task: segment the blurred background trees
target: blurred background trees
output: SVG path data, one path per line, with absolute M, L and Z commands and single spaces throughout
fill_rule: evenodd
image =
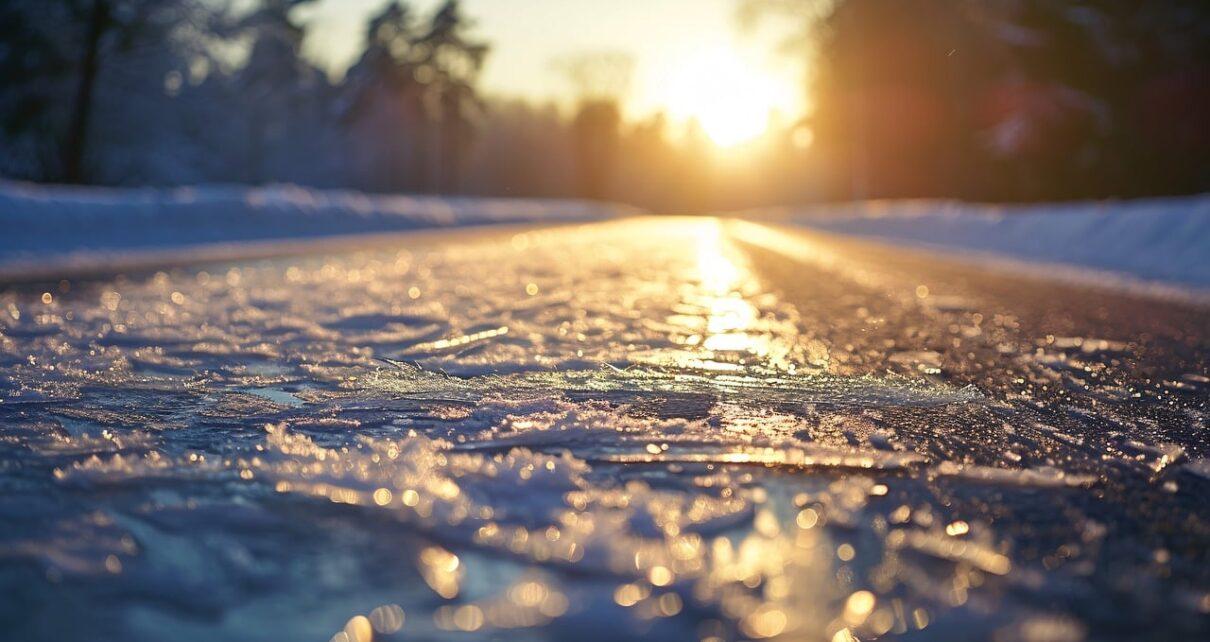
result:
M 65 182 L 117 182 L 152 165 L 192 165 L 187 149 L 170 160 L 159 153 L 184 143 L 186 111 L 166 105 L 182 89 L 185 79 L 209 68 L 213 41 L 227 35 L 226 14 L 199 0 L 5 0 L 0 9 L 0 172 L 24 178 Z
M 345 153 L 350 162 L 350 185 L 360 189 L 377 192 L 400 191 L 422 191 L 427 185 L 428 150 L 431 144 L 428 133 L 416 126 L 429 118 L 423 83 L 431 79 L 432 70 L 422 65 L 413 48 L 419 29 L 410 8 L 400 3 L 390 3 L 367 24 L 366 47 L 360 58 L 348 71 L 341 92 L 341 122 L 347 133 Z
M 273 180 L 325 185 L 339 184 L 329 179 L 339 168 L 330 152 L 338 141 L 328 124 L 332 119 L 334 92 L 323 73 L 300 56 L 305 29 L 291 19 L 291 10 L 311 0 L 264 0 L 261 4 L 236 23 L 237 31 L 251 43 L 247 60 L 230 79 L 242 118 L 243 134 L 240 138 L 242 170 L 231 178 L 257 183 Z M 308 163 L 298 163 L 298 157 L 308 158 Z
M 582 52 L 560 62 L 560 67 L 573 88 L 577 103 L 572 121 L 572 132 L 577 172 L 577 191 L 585 197 L 599 200 L 608 198 L 615 184 L 614 172 L 617 168 L 622 122 L 621 100 L 629 87 L 634 64 L 634 60 L 623 52 Z
M 748 0 L 749 10 L 799 18 L 815 37 L 813 61 L 815 110 L 809 119 L 830 198 L 946 196 L 984 200 L 1025 200 L 1144 195 L 1201 191 L 1210 186 L 1210 4 L 1193 0 L 1147 3 L 1118 0 L 847 0 L 826 3 L 810 0 Z
M 25 180 L 114 185 L 287 182 L 373 191 L 595 198 L 628 201 L 660 211 L 695 211 L 854 198 L 949 197 L 977 200 L 1034 200 L 1186 193 L 1210 189 L 1210 4 L 1194 0 L 1145 3 L 1116 0 L 735 0 L 747 19 L 794 25 L 783 50 L 807 62 L 802 89 L 811 107 L 805 119 L 773 121 L 765 134 L 735 154 L 721 154 L 693 122 L 675 126 L 661 113 L 629 119 L 622 108 L 633 64 L 623 53 L 585 52 L 570 55 L 557 66 L 573 90 L 572 105 L 559 107 L 484 96 L 477 83 L 489 50 L 456 0 L 421 15 L 404 1 L 389 2 L 366 23 L 364 49 L 342 78 L 331 78 L 299 53 L 308 28 L 296 18 L 304 0 L 6 0 L 0 4 L 0 176 Z

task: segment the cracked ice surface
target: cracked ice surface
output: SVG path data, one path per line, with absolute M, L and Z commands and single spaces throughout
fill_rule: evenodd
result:
M 997 523 L 1031 508 L 1039 488 L 1058 493 L 1093 492 L 1102 480 L 1097 461 L 1076 437 L 1046 441 L 1051 460 L 967 461 L 959 453 L 987 427 L 1034 421 L 1025 408 L 941 378 L 937 352 L 902 352 L 887 360 L 904 372 L 852 366 L 832 330 L 814 326 L 754 273 L 746 254 L 716 220 L 663 219 L 530 231 L 484 239 L 470 235 L 386 250 L 198 268 L 1 294 L 0 497 L 0 582 L 11 599 L 0 611 L 8 630 L 21 639 L 459 639 L 468 633 L 515 638 L 849 639 L 922 632 L 948 638 L 1047 635 L 1044 639 L 1080 639 L 1089 632 L 1078 579 L 1096 566 L 1106 526 L 1091 519 L 1076 522 L 1081 546 L 1061 553 L 1077 569 L 1056 578 L 1017 558 L 1031 535 Z M 1121 463 L 1157 473 L 1184 456 L 1179 446 L 1138 442 Z M 1165 605 L 1178 631 L 1198 627 L 1202 596 L 1186 589 Z M 1041 368 L 1059 369 L 1085 353 L 1029 356 Z M 1057 609 L 1034 593 L 1074 593 L 1076 605 Z M 1018 451 L 1039 431 L 1006 429 Z M 1067 507 L 1087 500 L 1060 495 L 1046 501 Z

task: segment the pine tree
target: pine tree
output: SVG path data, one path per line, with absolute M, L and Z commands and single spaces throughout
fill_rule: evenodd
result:
M 428 31 L 416 39 L 414 48 L 418 55 L 417 61 L 421 68 L 432 69 L 431 82 L 427 83 L 428 112 L 436 134 L 433 143 L 436 159 L 432 166 L 434 173 L 430 183 L 439 193 L 450 193 L 459 191 L 466 156 L 473 141 L 473 130 L 481 114 L 483 105 L 475 90 L 475 84 L 489 49 L 486 44 L 472 39 L 468 33 L 473 25 L 462 13 L 458 0 L 447 0 L 432 17 Z
M 444 4 L 424 26 L 417 25 L 407 4 L 396 1 L 389 4 L 368 23 L 366 48 L 357 63 L 349 70 L 342 91 L 345 95 L 345 116 L 351 131 L 352 152 L 361 175 L 359 186 L 380 191 L 432 191 L 448 193 L 458 190 L 482 104 L 474 86 L 488 47 L 467 37 L 470 26 L 455 1 Z
M 290 16 L 296 8 L 313 0 L 263 0 L 260 5 L 240 21 L 239 29 L 250 37 L 252 44 L 247 61 L 234 78 L 245 121 L 246 133 L 243 180 L 254 184 L 277 179 L 323 184 L 325 175 L 336 170 L 324 159 L 330 157 L 335 144 L 332 140 L 329 85 L 324 74 L 302 58 L 301 49 L 306 30 Z
M 129 158 L 128 150 L 113 146 L 148 145 L 149 132 L 123 132 L 122 127 L 134 121 L 146 130 L 170 117 L 160 103 L 175 91 L 169 80 L 186 78 L 191 63 L 207 56 L 204 51 L 212 18 L 222 14 L 222 7 L 202 0 L 10 0 L 0 4 L 0 128 L 0 170 L 23 179 L 77 183 L 122 180 L 128 175 L 107 165 L 114 155 Z
M 422 77 L 418 64 L 413 60 L 412 42 L 416 35 L 411 11 L 407 5 L 397 1 L 388 4 L 367 23 L 366 47 L 358 60 L 349 70 L 341 87 L 343 107 L 342 112 L 348 133 L 349 154 L 353 168 L 353 184 L 359 188 L 374 191 L 417 191 L 423 186 L 424 146 L 419 144 L 425 119 Z

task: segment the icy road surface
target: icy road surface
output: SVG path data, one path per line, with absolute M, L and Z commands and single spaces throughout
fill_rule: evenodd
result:
M 578 226 L 422 234 L 388 246 L 80 281 L 0 287 L 0 638 L 16 640 L 564 640 L 906 639 L 1059 641 L 1206 637 L 1210 619 L 1210 458 L 1207 419 L 1210 311 L 1197 305 L 997 274 L 900 250 L 735 220 L 647 218 Z

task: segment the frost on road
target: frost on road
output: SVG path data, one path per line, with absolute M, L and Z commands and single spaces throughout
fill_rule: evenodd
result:
M 1206 435 L 1208 312 L 1194 303 L 1148 299 L 989 273 L 890 250 L 749 223 L 699 219 L 631 219 L 588 226 L 436 234 L 367 249 L 0 289 L 0 624 L 6 640 L 752 639 L 859 640 L 878 638 L 1071 640 L 1205 635 L 1210 611 L 1210 450 Z

